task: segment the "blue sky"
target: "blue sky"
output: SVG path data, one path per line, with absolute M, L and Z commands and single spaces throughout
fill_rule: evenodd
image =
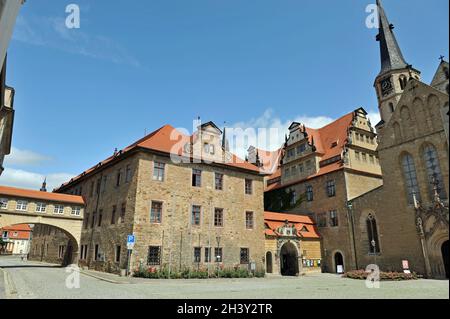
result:
M 191 129 L 193 119 L 200 115 L 203 121 L 213 120 L 221 126 L 226 121 L 228 125 L 286 126 L 292 119 L 300 120 L 312 126 L 320 126 L 362 105 L 372 113 L 376 112 L 376 97 L 372 85 L 380 67 L 378 44 L 375 40 L 377 30 L 365 28 L 366 6 L 375 1 L 363 0 L 332 1 L 328 0 L 120 0 L 70 1 L 41 0 L 26 2 L 21 11 L 9 49 L 8 84 L 16 89 L 13 153 L 5 162 L 6 170 L 0 180 L 1 184 L 37 188 L 44 176 L 48 176 L 51 187 L 97 163 L 112 153 L 115 147 L 122 148 L 151 131 L 167 123 Z M 396 25 L 395 31 L 407 61 L 423 72 L 423 80 L 429 84 L 439 62 L 439 54 L 448 57 L 449 0 L 383 0 L 390 21 Z M 71 30 L 64 27 L 66 16 L 65 8 L 72 2 L 81 7 L 81 29 Z

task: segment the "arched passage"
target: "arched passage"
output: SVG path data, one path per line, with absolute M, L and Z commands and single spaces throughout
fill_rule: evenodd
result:
M 449 241 L 447 240 L 442 244 L 441 249 L 442 256 L 445 269 L 445 275 L 448 280 L 450 276 L 449 264 L 450 260 L 449 249 Z
M 286 276 L 297 276 L 299 273 L 298 255 L 298 251 L 296 247 L 293 243 L 289 242 L 283 245 L 280 251 L 280 265 L 281 275 Z
M 270 251 L 266 253 L 266 272 L 270 274 L 273 273 L 273 266 L 272 251 L 271 253 Z
M 336 273 L 343 273 L 344 271 L 344 261 L 343 256 L 340 252 L 336 252 L 334 256 L 335 270 Z

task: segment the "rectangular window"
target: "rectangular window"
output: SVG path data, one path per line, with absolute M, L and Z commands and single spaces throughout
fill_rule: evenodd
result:
M 7 209 L 8 203 L 8 199 L 4 198 L 1 198 L 0 201 L 0 209 Z
M 333 227 L 337 227 L 339 225 L 338 222 L 338 217 L 337 212 L 335 209 L 334 211 L 330 211 L 330 226 Z
M 360 153 L 361 152 L 356 152 L 355 150 L 355 156 L 356 160 L 360 161 L 361 158 Z
M 197 206 L 196 205 L 192 206 L 192 225 L 196 226 L 200 226 L 201 220 L 201 206 Z
M 100 210 L 99 213 L 97 227 L 101 227 L 102 224 L 103 210 Z
M 111 221 L 111 225 L 115 224 L 116 220 L 116 214 L 117 206 L 115 205 L 114 204 L 112 208 Z
M 162 215 L 163 203 L 161 202 L 152 201 L 151 205 L 150 222 L 151 223 L 156 224 L 160 224 L 162 221 Z
M 119 169 L 117 173 L 116 180 L 116 187 L 120 186 L 122 174 L 122 169 Z
M 121 247 L 120 245 L 116 245 L 115 254 L 115 261 L 116 263 L 120 263 L 121 255 Z
M 217 247 L 214 249 L 215 255 L 215 262 L 223 262 L 223 249 L 221 247 Z
M 55 205 L 54 208 L 54 214 L 60 214 L 60 215 L 64 213 L 64 206 L 62 205 Z
M 124 204 L 123 202 L 121 206 L 120 219 L 120 223 L 124 223 L 125 222 L 126 208 L 126 202 L 124 202 Z
M 253 181 L 250 179 L 245 179 L 245 194 L 250 195 L 252 195 L 253 191 Z
M 192 172 L 192 186 L 195 187 L 201 187 L 201 179 L 202 171 L 197 169 L 193 169 Z
M 196 263 L 200 263 L 201 261 L 201 247 L 195 247 L 194 250 L 194 262 Z
M 336 188 L 335 181 L 333 180 L 329 180 L 331 181 L 327 181 L 326 187 L 327 189 L 327 193 L 328 197 L 335 197 L 336 195 Z
M 18 200 L 16 206 L 16 210 L 23 211 L 27 211 L 27 208 L 28 202 L 23 200 Z
M 307 145 L 303 144 L 299 146 L 298 146 L 297 150 L 297 154 L 299 155 L 305 152 L 306 150 L 306 146 Z
M 367 162 L 367 154 L 363 153 L 362 154 L 362 160 L 365 162 Z
M 100 258 L 99 253 L 99 246 L 97 243 L 94 248 L 94 260 L 97 261 L 100 259 L 99 256 Z
M 314 200 L 314 198 L 313 187 L 311 185 L 307 185 L 309 186 L 306 186 L 306 197 L 308 202 L 310 202 Z
M 96 217 L 96 213 L 94 212 L 92 215 L 91 225 L 91 229 L 94 228 L 95 224 Z
M 252 212 L 246 212 L 245 219 L 246 229 L 253 229 L 254 227 L 254 213 Z
M 215 208 L 214 217 L 214 226 L 217 227 L 223 227 L 223 209 L 219 208 Z
M 247 248 L 241 248 L 240 251 L 240 263 L 243 264 L 248 264 L 249 262 L 249 249 Z
M 72 207 L 72 210 L 71 215 L 76 216 L 80 216 L 81 214 L 81 208 L 79 207 Z
M 211 261 L 211 248 L 209 247 L 205 247 L 205 257 L 204 262 L 206 263 L 210 263 Z
M 132 170 L 130 165 L 127 165 L 126 167 L 126 171 L 125 182 L 127 183 L 131 181 L 132 179 Z
M 153 179 L 154 180 L 158 181 L 163 182 L 165 178 L 165 164 L 163 163 L 158 162 L 154 162 L 154 166 Z
M 369 160 L 371 164 L 375 164 L 375 160 L 373 155 L 369 155 Z
M 218 190 L 223 190 L 223 183 L 224 175 L 219 173 L 215 173 L 215 189 Z
M 36 212 L 41 213 L 45 213 L 46 211 L 46 204 L 44 203 L 37 203 L 36 206 Z
M 159 246 L 150 246 L 148 252 L 148 257 L 147 264 L 150 265 L 156 266 L 161 264 L 161 247 Z
M 317 226 L 320 227 L 326 227 L 327 225 L 327 217 L 326 213 L 319 213 L 317 216 Z
M 299 166 L 299 173 L 303 173 L 304 171 L 304 165 L 303 164 L 299 164 L 298 168 Z

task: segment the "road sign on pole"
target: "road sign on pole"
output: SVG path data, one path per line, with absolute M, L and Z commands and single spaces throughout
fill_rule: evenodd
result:
M 128 235 L 127 238 L 127 246 L 128 250 L 132 250 L 134 248 L 135 240 L 135 236 L 133 235 Z

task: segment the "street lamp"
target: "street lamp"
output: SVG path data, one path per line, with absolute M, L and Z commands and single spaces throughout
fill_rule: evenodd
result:
M 373 239 L 372 238 L 371 244 L 373 248 L 374 257 L 375 263 L 374 261 L 375 266 L 377 264 L 376 260 L 377 254 L 376 245 L 376 241 Z

